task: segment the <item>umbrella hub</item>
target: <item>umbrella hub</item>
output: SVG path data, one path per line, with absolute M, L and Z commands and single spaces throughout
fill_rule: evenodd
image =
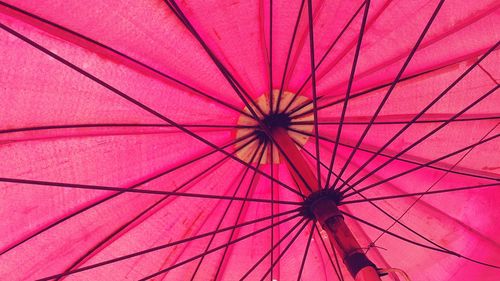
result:
M 263 122 L 265 126 L 266 126 L 271 130 L 275 129 L 276 128 L 283 128 L 287 129 L 290 125 L 292 119 L 290 117 L 287 113 L 271 113 L 263 118 Z
M 272 113 L 268 115 L 267 115 L 262 119 L 261 120 L 264 125 L 265 126 L 272 132 L 279 128 L 288 129 L 291 124 L 291 120 L 290 116 L 286 113 Z M 268 135 L 260 128 L 256 128 L 255 133 L 259 139 L 263 142 L 271 141 Z
M 301 215 L 310 219 L 317 219 L 314 211 L 316 206 L 318 202 L 325 200 L 332 201 L 335 205 L 335 206 L 339 205 L 339 204 L 342 199 L 342 194 L 336 190 L 332 189 L 324 189 L 312 193 L 304 200 L 303 205 L 304 208 Z
M 249 135 L 254 135 L 257 140 L 238 151 L 236 155 L 241 159 L 245 161 L 250 161 L 254 152 L 258 147 L 260 143 L 269 143 L 269 137 L 260 126 L 261 124 L 266 127 L 269 131 L 273 132 L 279 129 L 285 129 L 287 133 L 296 145 L 302 147 L 308 140 L 313 131 L 313 124 L 312 103 L 309 98 L 286 91 L 281 92 L 276 88 L 271 95 L 265 94 L 254 100 L 254 104 L 259 107 L 259 111 L 252 105 L 252 109 L 258 116 L 258 121 L 252 117 L 249 108 L 245 107 L 243 111 L 249 114 L 241 114 L 237 122 L 240 127 L 236 131 L 235 137 L 238 138 Z M 275 165 L 284 161 L 275 146 L 272 153 Z M 262 165 L 270 163 L 270 146 L 268 145 L 261 161 Z M 237 149 L 244 145 L 244 141 L 234 145 Z M 271 96 L 273 100 L 271 103 Z

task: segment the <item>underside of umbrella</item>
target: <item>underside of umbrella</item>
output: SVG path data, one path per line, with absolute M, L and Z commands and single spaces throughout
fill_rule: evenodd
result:
M 30 1 L 5 0 L 0 4 L 0 280 L 371 280 L 500 280 L 499 204 L 500 200 L 500 111 L 499 78 L 500 2 L 492 0 L 370 1 L 315 0 L 203 1 L 146 0 Z

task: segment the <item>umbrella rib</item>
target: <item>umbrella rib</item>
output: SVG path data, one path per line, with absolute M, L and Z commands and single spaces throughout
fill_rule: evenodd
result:
M 1 28 L 15 36 L 62 63 L 92 80 L 125 99 L 168 123 L 189 135 L 222 153 L 229 156 L 229 153 L 211 142 L 188 129 L 180 125 L 169 118 L 142 103 L 117 89 L 75 65 L 28 38 L 3 24 L 0 22 L 0 28 Z M 291 187 L 282 182 L 275 179 L 271 179 L 290 191 L 302 197 L 302 195 Z M 240 163 L 246 166 L 250 165 L 232 154 L 230 157 Z M 258 170 L 255 171 L 267 178 L 271 178 L 268 174 Z M 249 169 L 255 170 L 255 169 L 252 165 Z
M 449 250 L 442 249 L 440 248 L 427 245 L 409 239 L 402 236 L 389 231 L 386 233 L 401 240 L 420 247 L 432 250 L 439 252 L 456 256 L 461 256 L 457 253 Z M 343 211 L 340 211 L 343 215 L 348 217 L 380 231 L 384 231 L 385 229 L 381 227 L 371 223 L 365 220 L 353 215 Z
M 410 52 L 402 67 L 398 73 L 395 80 L 392 83 L 375 112 L 368 125 L 364 130 L 361 136 L 357 142 L 354 149 L 351 152 L 349 156 L 343 166 L 338 176 L 342 176 L 357 150 L 362 143 L 373 123 L 382 109 L 389 97 L 393 91 L 413 57 L 424 38 L 438 14 L 445 0 L 440 0 L 437 6 L 432 15 L 411 51 Z M 333 185 L 334 187 L 339 182 L 336 180 Z
M 423 192 L 407 193 L 395 195 L 387 196 L 374 197 L 362 199 L 354 200 L 350 200 L 344 201 L 339 204 L 343 205 L 349 204 L 362 203 L 372 201 L 388 200 L 393 199 L 403 198 L 424 195 L 428 195 L 453 192 L 459 191 L 463 191 L 475 189 L 480 189 L 492 187 L 500 187 L 500 183 L 492 183 L 490 184 L 485 184 L 459 187 L 455 188 L 445 189 L 430 191 Z
M 120 191 L 116 193 L 102 199 L 72 213 L 56 221 L 42 229 L 28 236 L 15 244 L 0 252 L 0 256 L 6 253 L 31 239 L 36 236 L 56 226 L 73 217 L 86 211 L 119 195 L 124 193 L 124 190 L 120 190 Z M 188 161 L 186 161 L 172 168 L 170 168 L 152 177 L 146 179 L 138 183 L 128 187 L 125 189 L 133 189 L 169 173 L 189 165 L 210 155 L 216 152 L 216 149 Z M 242 137 L 223 146 L 223 148 L 228 147 L 237 143 L 249 137 L 251 135 L 247 135 Z
M 186 263 L 187 263 L 200 257 L 212 253 L 228 246 L 234 244 L 250 237 L 254 236 L 267 230 L 286 221 L 290 220 L 295 217 L 291 217 L 274 225 L 270 225 L 257 231 L 255 231 L 251 233 L 231 241 L 230 242 L 213 249 L 208 252 L 195 256 L 189 259 L 164 269 L 148 276 L 144 277 L 145 278 L 138 280 L 141 281 L 148 280 L 165 272 L 167 272 Z
M 215 275 L 214 280 L 217 280 L 224 262 L 227 253 L 229 248 L 229 244 L 228 246 L 224 248 L 224 251 L 220 261 Z M 256 173 L 253 173 L 252 177 L 248 186 L 245 196 L 247 199 L 252 189 L 254 182 L 256 178 Z M 243 201 L 241 205 L 237 216 L 235 222 L 236 225 L 240 219 L 244 209 L 246 201 Z M 267 144 L 264 144 L 264 145 L 258 159 L 257 166 L 259 166 L 260 165 L 267 146 Z M 230 242 L 231 241 L 236 230 L 237 229 L 232 229 L 231 232 L 229 236 L 228 242 Z M 258 150 L 258 148 L 255 153 L 256 156 Z M 271 232 L 272 230 L 274 228 L 271 228 Z
M 478 117 L 458 118 L 455 120 L 451 121 L 451 123 L 459 122 L 476 121 L 493 120 L 500 119 L 500 116 L 486 116 L 484 117 Z M 375 125 L 390 125 L 403 124 L 407 124 L 412 121 L 377 121 L 372 124 Z M 449 119 L 430 119 L 428 120 L 416 120 L 413 124 L 424 123 L 440 123 L 445 122 Z M 348 125 L 367 125 L 369 122 L 345 121 L 344 120 L 343 124 Z M 291 124 L 294 125 L 309 125 L 313 123 L 309 121 L 292 121 Z M 318 122 L 318 124 L 323 125 L 337 125 L 340 123 L 337 121 L 331 121 L 329 122 Z
M 312 96 L 313 104 L 314 126 L 314 131 L 317 137 L 319 133 L 317 105 L 316 69 L 315 67 L 314 36 L 313 19 L 312 4 L 312 0 L 307 0 L 308 4 L 309 35 L 310 49 L 310 63 L 312 75 Z M 319 164 L 320 157 L 319 144 L 319 138 L 315 138 L 316 142 L 316 155 L 317 159 L 316 164 L 317 188 L 319 191 L 322 188 L 321 183 L 320 162 Z
M 239 280 L 243 280 L 247 278 L 265 259 L 268 255 L 272 254 L 277 247 L 296 229 L 303 223 L 306 218 L 303 217 L 300 221 L 299 221 L 284 234 L 276 243 L 272 245 L 271 249 L 268 251 L 253 265 Z M 274 263 L 271 263 L 271 267 L 272 265 Z M 273 271 L 269 272 L 272 273 L 272 272 Z
M 309 218 L 301 227 L 297 232 L 292 238 L 291 240 L 286 246 L 277 258 L 277 259 L 272 265 L 270 269 L 268 269 L 264 275 L 260 280 L 263 281 L 267 276 L 274 268 L 288 250 L 299 236 L 305 228 L 310 221 Z
M 91 255 L 95 253 L 100 247 L 109 241 L 124 230 L 130 225 L 138 220 L 154 208 L 170 197 L 168 194 L 161 199 L 151 205 L 136 216 L 131 220 L 124 224 L 104 239 L 82 256 L 73 263 L 70 267 L 64 271 L 67 272 L 78 266 L 80 264 Z M 196 175 L 192 177 L 174 190 L 175 193 L 190 184 L 194 181 L 202 177 L 206 177 L 206 173 L 229 159 L 226 155 L 224 158 L 217 161 Z M 244 144 L 233 153 L 235 153 L 240 150 L 249 145 L 254 140 L 250 140 L 250 141 Z
M 366 1 L 362 1 L 364 2 L 362 3 L 354 14 L 346 24 L 341 31 L 334 40 L 327 50 L 318 63 L 315 68 L 316 71 L 324 61 L 328 55 L 347 30 L 356 17 L 359 13 L 363 7 L 365 5 Z M 312 78 L 312 72 L 308 77 L 303 83 L 292 98 L 288 103 L 284 110 L 285 113 L 295 100 L 306 85 Z
M 365 6 L 364 13 L 361 25 L 357 43 L 356 47 L 349 79 L 345 96 L 342 108 L 339 126 L 338 126 L 337 130 L 336 139 L 333 150 L 331 158 L 330 165 L 328 170 L 333 170 L 339 142 L 342 131 L 344 119 L 345 117 L 349 99 L 350 101 L 350 96 L 356 70 L 358 60 L 360 52 L 361 46 L 369 11 L 370 4 L 370 0 L 365 0 Z M 330 183 L 331 173 L 327 173 L 326 182 L 324 188 L 328 188 Z
M 313 153 L 308 150 L 304 147 L 301 147 L 301 151 L 302 149 L 308 155 L 315 161 L 319 161 L 318 160 L 314 155 Z M 323 168 L 327 169 L 328 172 L 332 172 L 333 174 L 333 171 L 329 170 L 329 167 L 320 160 L 320 164 Z M 300 142 L 294 139 L 291 140 L 296 144 L 296 145 L 301 146 Z
M 319 160 L 315 157 L 313 153 L 308 150 L 304 147 L 301 147 L 301 151 L 302 149 L 308 155 L 315 161 Z M 320 165 L 324 168 L 329 172 L 334 173 L 329 167 L 320 160 Z M 294 139 L 291 140 L 299 146 L 301 146 L 300 142 Z
M 292 35 L 291 42 L 288 50 L 282 77 L 280 85 L 280 88 L 277 101 L 276 112 L 280 112 L 280 108 L 282 93 L 283 95 L 285 81 L 288 68 L 290 61 L 291 56 L 299 25 L 305 3 L 305 0 L 302 0 L 294 27 L 294 29 Z M 286 109 L 282 112 L 286 112 Z
M 356 186 L 363 181 L 399 157 L 419 144 L 424 141 L 438 131 L 450 123 L 449 121 L 446 121 L 418 140 L 400 152 L 395 155 L 395 156 L 390 158 L 385 162 L 354 183 L 353 182 L 352 186 Z M 497 85 L 490 90 L 472 103 L 456 114 L 448 120 L 454 120 L 467 111 L 483 100 L 496 91 L 500 87 Z M 341 192 L 345 193 L 351 188 L 347 188 Z M 345 180 L 348 181 L 349 179 Z
M 308 190 L 312 192 L 312 187 L 310 187 L 308 183 L 304 178 L 302 174 L 295 165 L 294 163 L 280 146 L 275 140 L 270 131 L 266 128 L 266 133 L 269 137 L 272 142 L 276 145 L 276 147 L 281 154 L 280 154 L 289 164 L 299 178 L 304 184 L 304 185 Z M 294 192 L 304 198 L 304 194 L 300 190 L 299 185 L 296 183 L 298 191 L 300 192 Z M 278 180 L 274 179 L 274 181 L 279 182 Z M 281 185 L 285 187 L 283 182 Z M 290 130 L 290 127 L 286 129 Z
M 230 200 L 223 214 L 216 227 L 217 232 L 220 228 L 232 204 L 234 200 Z M 233 194 L 233 197 L 236 197 L 237 193 L 241 187 L 246 176 L 249 170 L 250 169 L 246 168 Z M 205 256 L 203 256 L 198 263 L 197 266 L 194 271 L 190 280 L 193 281 L 199 269 L 200 268 Z M 208 251 L 212 243 L 215 238 L 216 234 L 213 234 L 210 239 L 204 251 Z M 261 145 L 259 142 L 259 147 L 255 150 L 251 158 L 250 163 L 254 163 L 253 162 L 258 153 L 258 152 Z M 262 150 L 265 150 L 265 146 L 264 149 Z M 247 195 L 246 198 L 248 197 Z M 244 200 L 243 203 L 245 202 Z
M 342 272 L 342 269 L 339 262 L 340 258 L 339 256 L 340 254 L 336 251 L 334 247 L 332 247 L 332 249 L 337 268 L 341 278 L 339 279 L 342 281 L 344 281 L 344 276 Z M 324 242 L 323 245 L 325 245 Z
M 478 66 L 488 77 L 493 83 L 498 84 L 500 83 L 493 77 L 493 75 L 482 66 L 479 64 Z
M 388 217 L 393 221 L 393 224 L 383 232 L 374 240 L 369 244 L 371 245 L 375 245 L 385 232 L 389 231 L 390 228 L 397 223 L 409 231 L 414 234 L 431 244 L 446 251 L 450 251 L 450 250 L 436 243 L 431 240 L 405 224 L 399 221 L 400 218 L 397 219 L 375 203 L 368 200 L 368 202 L 378 210 Z M 361 193 L 358 194 L 365 199 L 368 199 Z M 367 253 L 370 248 L 369 246 L 366 251 Z M 355 190 L 354 187 L 353 190 Z
M 298 275 L 297 281 L 299 281 L 301 280 L 305 264 L 309 250 L 310 245 L 312 240 L 313 233 L 316 226 L 314 222 L 313 221 L 310 232 L 305 249 Z
M 478 146 L 473 146 L 463 155 L 456 162 L 432 184 L 427 188 L 426 192 L 428 192 L 446 176 L 452 170 L 471 153 L 473 149 Z M 408 229 L 410 229 L 403 225 L 400 221 L 410 210 L 424 195 L 420 195 L 400 216 L 396 220 L 391 215 L 391 218 L 395 221 L 385 230 L 389 230 L 397 223 L 403 226 Z M 497 123 L 494 127 L 485 134 L 480 140 L 484 140 L 487 136 L 497 128 L 500 123 Z M 382 232 L 373 242 L 374 245 L 386 232 Z M 359 194 L 365 199 L 367 198 L 360 193 Z M 369 202 L 373 205 L 375 203 Z M 420 236 L 417 232 L 416 234 Z M 440 245 L 439 247 L 443 248 Z M 439 246 L 437 245 L 437 244 L 434 245 Z
M 435 104 L 443 97 L 448 93 L 465 77 L 482 61 L 497 48 L 500 42 L 497 42 L 494 46 L 487 51 L 483 56 L 473 64 L 464 72 L 456 79 L 443 91 L 437 96 L 425 107 L 409 122 L 402 128 L 374 154 L 362 165 L 346 180 L 348 182 L 354 178 L 360 172 L 370 163 L 384 150 L 391 144 L 412 125 L 422 116 Z M 445 126 L 450 122 L 446 121 L 437 128 L 440 128 Z M 343 187 L 345 185 L 340 185 L 339 189 Z M 459 117 L 457 115 L 455 119 Z
M 466 172 L 456 171 L 451 171 L 451 173 L 463 175 L 473 177 L 486 179 L 493 180 L 499 180 L 499 178 L 492 177 L 488 176 L 478 175 Z M 417 165 L 421 165 L 423 163 L 403 158 L 397 158 L 396 156 L 396 160 Z M 291 128 L 288 129 L 295 132 L 296 132 L 300 134 L 312 137 L 314 137 L 314 135 L 309 133 L 298 130 Z M 446 168 L 442 168 L 437 166 L 429 165 L 428 167 L 433 169 L 445 171 L 448 169 Z M 375 153 L 375 151 L 361 147 L 358 150 L 370 153 Z M 319 138 L 328 142 L 333 143 L 334 141 L 330 139 L 320 135 Z M 339 145 L 345 147 L 352 148 L 355 146 L 350 145 L 340 142 Z M 381 152 L 380 156 L 381 156 L 389 158 L 395 157 L 390 155 L 382 153 Z
M 341 31 L 334 40 L 320 60 L 316 66 L 316 71 L 326 59 L 327 57 L 344 34 L 361 11 L 362 8 L 366 6 L 369 1 L 370 0 L 366 0 L 361 3 L 361 4 L 356 11 L 351 17 Z M 311 73 L 302 84 L 298 90 L 297 89 L 297 93 L 301 93 L 304 89 L 307 84 L 312 78 L 312 73 Z
M 253 202 L 267 203 L 271 204 L 271 200 L 267 199 L 251 198 L 247 199 L 239 197 L 235 197 L 218 195 L 194 193 L 176 192 L 171 191 L 155 190 L 134 189 L 130 189 L 118 187 L 79 184 L 45 181 L 0 177 L 0 182 L 14 183 L 23 184 L 43 186 L 60 187 L 66 188 L 83 189 L 106 191 L 121 191 L 129 193 L 136 193 L 158 195 L 167 195 L 185 197 L 203 198 L 207 199 L 230 200 L 244 201 L 245 200 Z M 272 202 L 277 204 L 298 205 L 302 204 L 299 202 L 276 200 Z
M 190 32 L 195 38 L 209 56 L 220 71 L 229 83 L 236 93 L 244 103 L 253 116 L 255 120 L 260 121 L 257 114 L 254 110 L 250 103 L 256 108 L 263 117 L 265 114 L 262 110 L 253 100 L 229 71 L 215 55 L 198 33 L 194 28 L 185 15 L 176 3 L 175 0 L 164 0 L 164 2 L 170 9 L 178 18 Z
M 312 100 L 305 100 L 305 101 L 300 104 L 299 104 L 293 108 L 289 111 L 287 113 L 293 121 L 293 118 L 296 118 L 313 113 L 313 109 L 307 110 L 307 114 L 305 114 L 301 113 L 294 116 L 293 114 L 308 106 L 312 104 Z M 320 100 L 325 96 L 318 96 L 317 98 L 318 102 Z M 322 109 L 320 108 L 322 107 L 318 105 L 318 110 Z
M 461 255 L 460 258 L 462 258 L 475 263 L 478 264 L 489 267 L 496 269 L 500 269 L 500 265 L 497 265 L 489 263 L 484 262 L 474 259 L 464 256 Z
M 273 0 L 269 0 L 270 5 L 270 9 L 269 12 L 270 16 L 269 21 L 270 27 L 269 46 L 269 66 L 268 64 L 269 70 L 269 114 L 273 114 Z
M 25 15 L 33 19 L 35 19 L 43 23 L 56 28 L 93 44 L 129 61 L 134 63 L 139 66 L 144 68 L 160 76 L 178 84 L 188 89 L 197 94 L 214 101 L 231 109 L 235 111 L 245 115 L 251 118 L 255 118 L 253 116 L 236 107 L 200 90 L 167 74 L 144 63 L 111 47 L 66 27 L 55 23 L 39 16 L 4 2 L 0 0 L 0 5 L 8 8 Z
M 123 127 L 149 127 L 170 128 L 175 126 L 168 124 L 146 124 L 124 123 L 91 123 L 87 124 L 79 124 L 57 125 L 41 126 L 27 127 L 23 127 L 10 129 L 0 130 L 0 134 L 4 134 L 21 132 L 28 131 L 40 131 L 44 130 L 65 129 L 92 128 L 100 128 Z M 199 124 L 178 124 L 181 126 L 188 128 L 190 127 L 195 128 L 210 128 L 233 129 L 249 129 L 256 128 L 256 126 L 246 125 L 221 125 Z
M 430 161 L 426 163 L 420 164 L 413 168 L 385 179 L 375 183 L 362 188 L 357 191 L 354 191 L 345 195 L 344 198 L 346 198 L 377 186 L 390 181 L 394 179 L 405 175 L 420 169 L 427 166 L 463 152 L 474 147 L 495 139 L 500 136 L 500 133 L 493 136 L 482 140 L 450 153 Z
M 336 275 L 338 279 L 339 280 L 344 281 L 344 277 L 342 273 L 340 265 L 338 259 L 337 254 L 334 248 L 332 247 L 333 254 L 334 254 L 336 266 L 334 263 L 331 256 L 326 244 L 323 239 L 320 231 L 319 228 L 316 227 L 316 231 L 321 242 L 332 266 Z M 338 266 L 338 270 L 337 268 Z
M 83 267 L 64 273 L 54 275 L 38 279 L 39 281 L 46 280 L 50 280 L 59 278 L 66 276 L 100 267 L 117 262 L 139 256 L 144 255 L 148 253 L 158 251 L 167 248 L 185 243 L 206 237 L 207 237 L 213 234 L 222 232 L 237 228 L 243 227 L 247 225 L 253 224 L 271 219 L 271 216 L 266 217 L 257 219 L 250 221 L 234 226 L 226 227 L 221 229 L 217 232 L 213 231 L 172 242 L 147 249 L 100 262 Z M 300 208 L 280 213 L 274 216 L 277 217 L 289 214 L 300 211 L 302 209 Z M 278 225 L 291 220 L 300 216 L 300 214 L 295 214 L 274 225 Z M 254 235 L 269 229 L 270 226 L 264 228 L 249 234 L 245 237 L 247 238 Z M 210 253 L 211 253 L 222 248 L 224 245 L 217 248 L 212 249 Z M 233 244 L 244 239 L 239 238 L 239 239 L 231 241 Z
M 485 266 L 491 267 L 496 269 L 500 269 L 500 266 L 476 260 L 462 255 L 454 251 L 448 250 L 444 250 L 437 248 L 432 247 L 416 242 L 404 237 L 389 231 L 386 232 L 386 233 L 401 240 L 420 247 L 454 256 L 465 259 L 478 264 Z M 384 231 L 384 229 L 378 226 L 360 218 L 342 211 L 341 212 L 342 214 L 364 224 L 380 231 Z

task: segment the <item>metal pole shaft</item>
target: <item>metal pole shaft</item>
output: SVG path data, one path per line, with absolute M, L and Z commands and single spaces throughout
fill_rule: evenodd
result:
M 375 265 L 371 263 L 362 250 L 359 244 L 349 229 L 345 222 L 334 201 L 327 198 L 323 199 L 320 198 L 312 204 L 311 209 L 314 215 L 328 235 L 331 244 L 341 256 L 351 274 L 356 281 L 380 281 Z M 301 192 L 306 196 L 311 194 L 310 189 L 314 192 L 319 191 L 316 177 L 310 166 L 288 134 L 287 130 L 283 128 L 274 128 L 272 132 L 273 138 L 286 154 L 297 170 L 301 173 L 302 179 L 296 174 L 295 170 L 291 168 L 291 163 L 287 163 L 290 172 L 294 178 Z

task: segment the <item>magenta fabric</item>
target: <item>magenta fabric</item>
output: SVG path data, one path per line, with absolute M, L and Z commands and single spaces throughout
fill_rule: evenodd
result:
M 126 188 L 215 150 L 211 146 L 171 125 L 27 43 L 28 39 L 205 139 L 233 154 L 244 104 L 209 55 L 164 1 L 142 0 L 75 0 L 0 1 L 0 270 L 0 280 L 37 280 L 215 230 L 222 216 L 221 229 L 297 208 L 294 204 L 264 202 L 271 199 L 300 203 L 300 196 L 269 180 L 241 163 L 218 151 L 137 187 L 142 190 L 175 191 L 228 197 L 216 199 L 172 195 L 155 205 L 165 195 L 125 192 L 91 208 L 87 207 L 118 192 L 67 186 L 72 184 Z M 377 206 L 429 240 L 463 257 L 416 246 L 381 231 L 346 216 L 346 221 L 372 261 L 380 268 L 401 268 L 414 280 L 500 280 L 500 213 L 498 207 L 500 200 L 500 96 L 497 90 L 500 77 L 500 2 L 492 0 L 446 0 L 414 55 L 351 160 L 347 161 L 440 1 L 406 1 L 372 0 L 370 4 L 354 77 L 350 88 L 350 76 L 366 5 L 364 1 L 312 0 L 316 90 L 311 82 L 311 57 L 308 1 L 267 1 L 191 0 L 176 3 L 210 49 L 253 101 L 269 96 L 270 88 L 300 94 L 307 102 L 316 96 L 319 131 L 312 132 L 313 117 L 304 123 L 310 129 L 300 150 L 315 169 L 315 145 L 319 144 L 322 183 L 326 181 L 340 121 L 343 125 L 332 171 L 339 173 L 347 162 L 342 178 L 360 189 L 391 179 L 361 193 L 368 198 L 486 185 L 475 189 L 373 201 Z M 205 256 L 198 270 L 199 258 L 156 276 L 151 280 L 192 280 L 212 280 L 239 280 L 263 255 L 301 219 L 296 218 L 229 246 Z M 212 249 L 270 225 L 271 219 L 215 235 L 210 236 L 62 277 L 66 280 L 138 280 L 204 252 L 209 242 Z M 287 250 L 295 231 L 253 270 L 246 280 L 260 280 L 282 252 L 286 252 L 266 280 L 298 280 L 339 280 L 328 256 L 334 256 L 324 230 L 317 232 L 309 222 Z M 432 247 L 436 246 L 409 231 L 372 205 L 356 194 L 347 198 L 341 210 L 405 238 Z M 268 147 L 263 162 L 255 160 L 250 164 L 292 188 L 296 186 L 282 157 L 271 164 Z M 472 70 L 364 168 L 364 163 L 472 65 Z M 234 201 L 224 215 L 230 196 L 245 197 L 248 188 L 250 198 L 264 201 Z M 256 145 L 237 156 L 248 163 Z M 433 134 L 401 155 L 397 154 L 429 133 Z M 349 88 L 351 94 L 343 120 L 344 97 Z M 462 110 L 467 109 L 441 129 L 433 131 Z M 344 280 L 353 280 L 340 260 Z M 169 75 L 193 88 L 185 87 L 161 74 Z M 404 280 L 393 273 L 384 280 Z M 311 114 L 312 106 L 295 114 Z M 300 19 L 295 37 L 293 33 L 299 11 Z M 184 186 L 185 181 L 201 173 L 197 179 Z M 390 179 L 417 166 L 415 171 Z M 299 274 L 305 250 L 308 256 Z M 392 156 L 397 158 L 377 171 Z M 225 103 L 207 98 L 200 91 Z M 294 37 L 290 59 L 286 59 Z M 269 53 L 272 35 L 272 61 Z M 108 47 L 129 57 L 113 53 Z M 273 14 L 271 35 L 270 8 Z M 340 33 L 338 42 L 328 50 Z

